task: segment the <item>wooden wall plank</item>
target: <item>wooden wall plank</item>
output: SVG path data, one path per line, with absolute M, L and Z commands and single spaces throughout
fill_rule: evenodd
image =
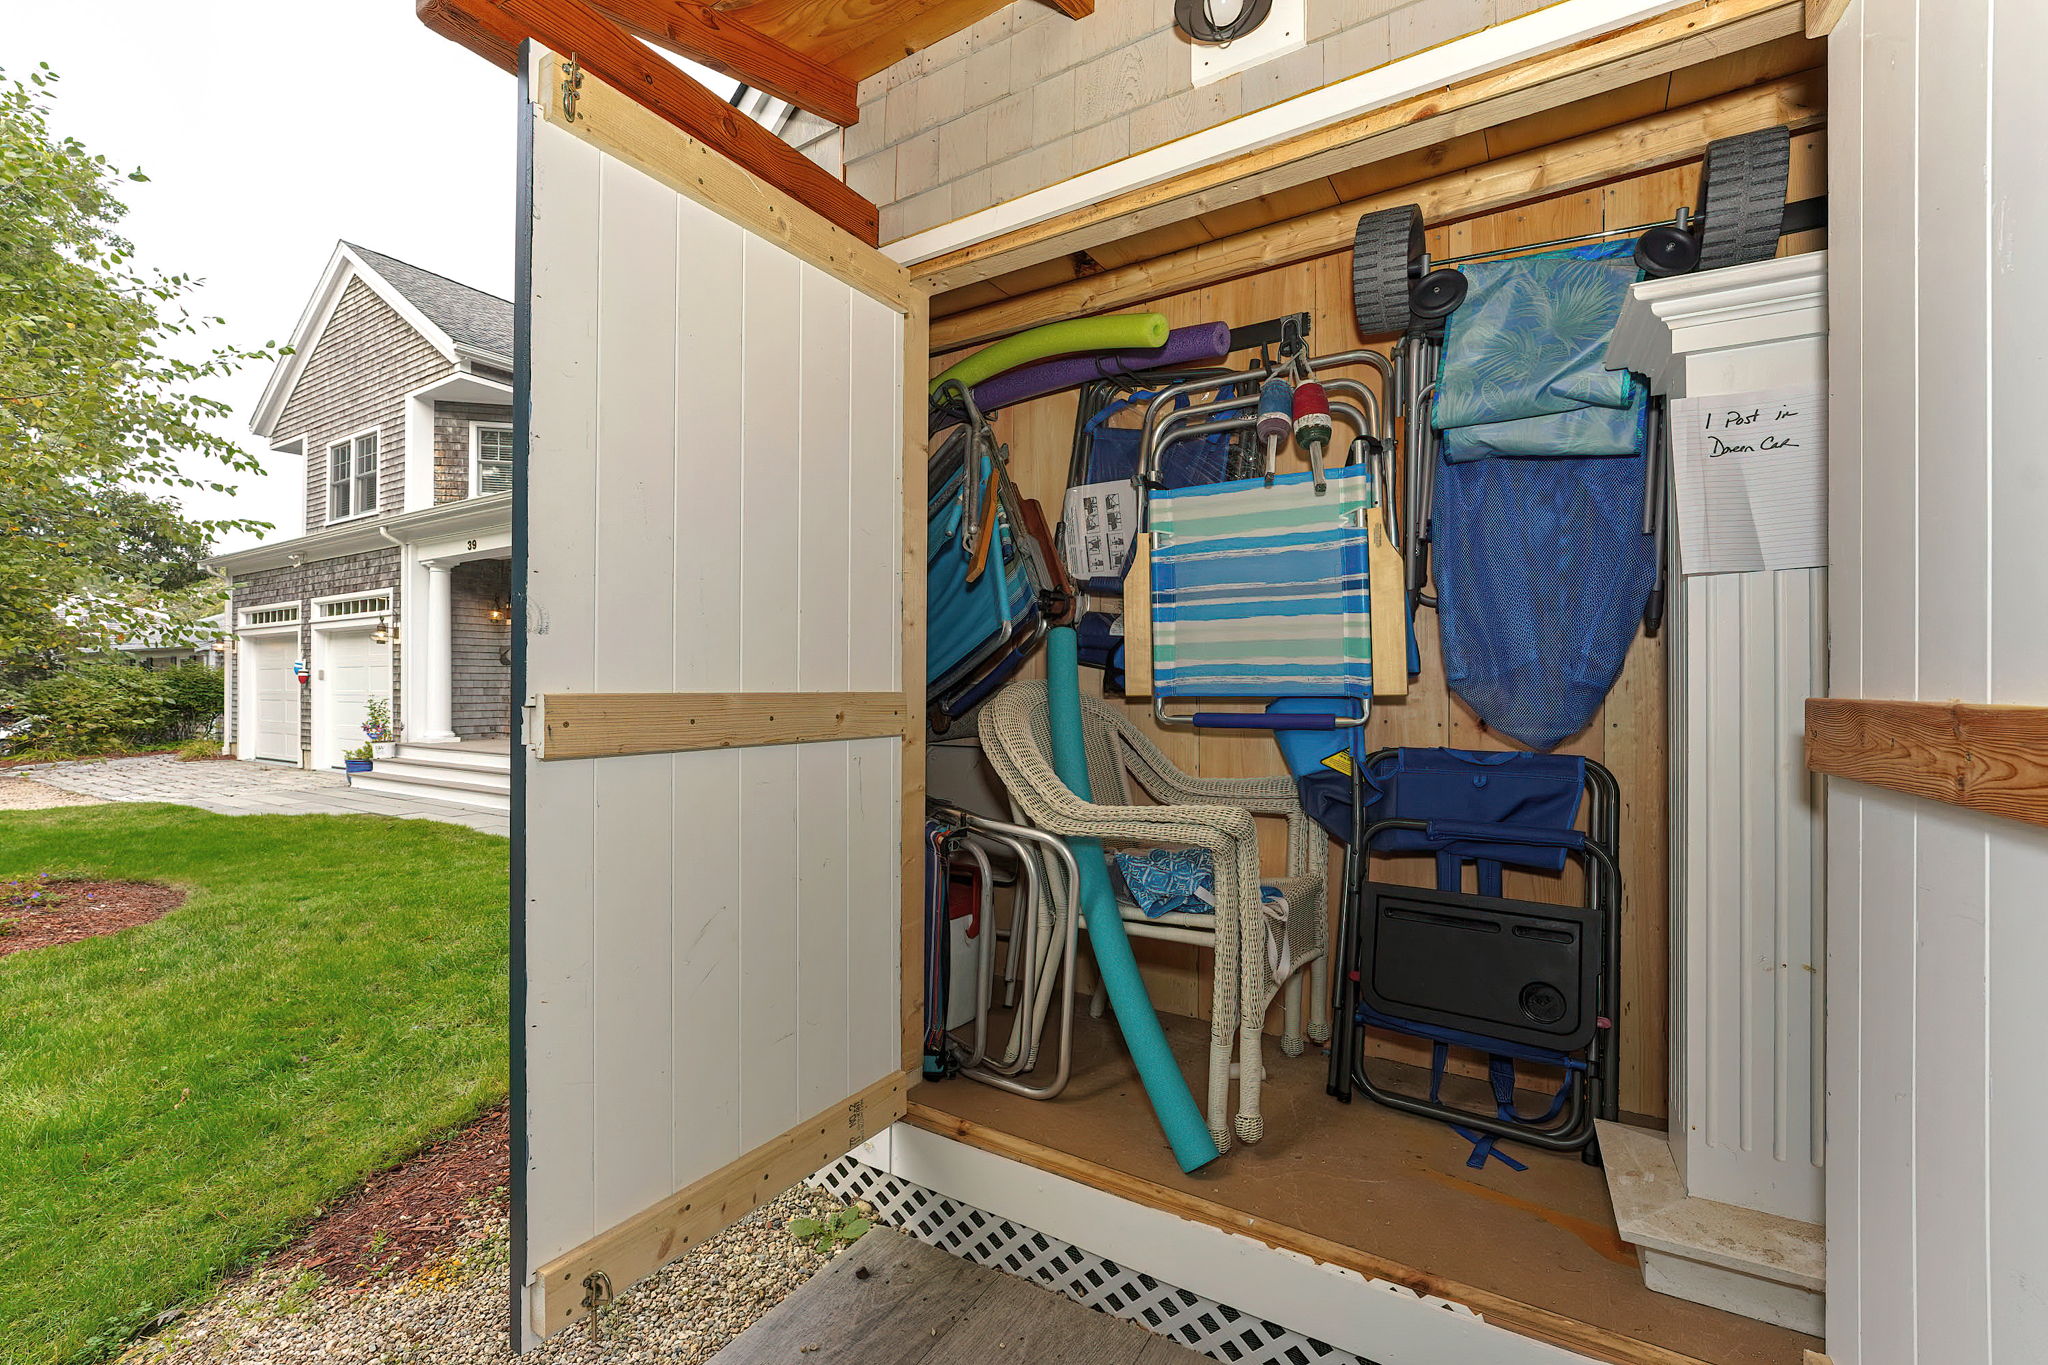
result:
M 1811 698 L 1806 710 L 1808 766 L 1810 770 L 2030 823 L 2048 825 L 2048 707 L 1831 698 Z
M 1823 115 L 1822 85 L 1815 74 L 1800 74 L 1645 119 L 1626 128 L 1605 130 L 1472 167 L 1469 173 L 1391 188 L 1326 209 L 1148 260 L 942 317 L 933 324 L 934 347 L 945 350 L 979 344 L 1027 326 L 1126 307 L 1157 296 L 1250 275 L 1347 247 L 1361 213 L 1414 202 L 1435 225 L 1495 214 L 1554 194 L 1666 167 L 1695 162 L 1711 139 L 1784 123 L 1797 130 L 1811 126 Z
M 540 725 L 545 736 L 544 761 L 827 741 L 902 734 L 908 713 L 901 693 L 799 692 L 781 693 L 549 693 L 541 698 Z

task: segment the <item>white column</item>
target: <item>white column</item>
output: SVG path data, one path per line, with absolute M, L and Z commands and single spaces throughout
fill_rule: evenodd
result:
M 1826 572 L 1825 568 L 1681 577 L 1669 593 L 1671 932 L 1673 951 L 1668 1152 L 1639 1132 L 1602 1130 L 1610 1180 L 1623 1235 L 1639 1246 L 1650 1287 L 1815 1333 L 1821 1328 L 1823 1198 L 1822 941 L 1824 842 L 1817 782 L 1803 768 L 1803 701 L 1826 693 Z M 1814 253 L 1634 285 L 1608 354 L 1610 362 L 1648 375 L 1655 392 L 1679 399 L 1826 382 L 1826 253 Z
M 419 666 L 414 675 L 420 681 L 418 724 L 407 726 L 408 738 L 426 742 L 453 740 L 452 721 L 452 624 L 451 563 L 444 561 L 423 561 L 427 583 L 423 639 L 408 640 L 408 647 L 420 649 Z

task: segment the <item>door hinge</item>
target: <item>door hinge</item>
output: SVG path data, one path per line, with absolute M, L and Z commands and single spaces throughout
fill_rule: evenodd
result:
M 576 108 L 584 75 L 576 55 L 572 53 L 566 64 L 561 69 L 562 83 L 560 97 L 563 116 L 572 123 L 576 117 Z

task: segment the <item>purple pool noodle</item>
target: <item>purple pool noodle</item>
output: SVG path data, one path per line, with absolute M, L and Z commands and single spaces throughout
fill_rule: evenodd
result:
M 989 379 L 972 389 L 975 402 L 985 413 L 1100 378 L 1218 358 L 1228 355 L 1230 327 L 1221 321 L 1171 330 L 1163 347 L 1088 354 L 1069 357 L 1022 367 Z

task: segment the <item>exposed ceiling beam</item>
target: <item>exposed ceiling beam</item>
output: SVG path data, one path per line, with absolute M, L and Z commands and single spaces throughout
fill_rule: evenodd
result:
M 1805 31 L 1808 38 L 1823 38 L 1830 33 L 1846 11 L 1850 0 L 1805 0 Z
M 716 69 L 740 81 L 844 127 L 859 121 L 856 82 L 784 43 L 764 35 L 735 14 L 723 12 L 697 0 L 594 0 L 594 7 L 630 33 L 677 54 Z
M 1045 4 L 1070 18 L 1077 19 L 1089 17 L 1095 10 L 1095 0 L 1042 0 Z
M 426 26 L 515 73 L 520 43 L 529 38 L 560 55 L 575 57 L 582 69 L 631 98 L 870 245 L 878 240 L 878 212 L 874 205 L 612 23 L 580 0 L 418 0 L 417 11 Z

